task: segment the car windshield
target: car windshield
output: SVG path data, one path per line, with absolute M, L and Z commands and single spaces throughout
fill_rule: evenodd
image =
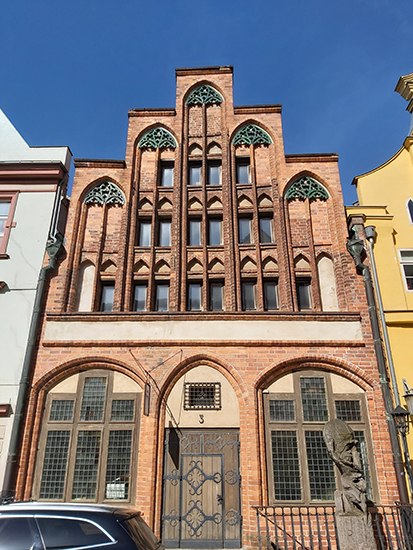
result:
M 139 514 L 131 516 L 124 519 L 119 520 L 121 525 L 128 533 L 139 549 L 144 550 L 160 550 L 164 548 L 160 541 L 155 536 L 151 530 Z

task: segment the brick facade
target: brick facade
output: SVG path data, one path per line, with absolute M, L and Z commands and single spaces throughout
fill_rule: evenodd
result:
M 242 546 L 255 546 L 256 526 L 253 505 L 270 504 L 267 472 L 269 468 L 262 395 L 278 378 L 301 369 L 333 373 L 354 383 L 366 396 L 374 460 L 369 467 L 377 483 L 374 498 L 379 503 L 392 503 L 398 496 L 381 392 L 373 348 L 363 284 L 345 247 L 347 234 L 336 154 L 284 155 L 280 105 L 233 107 L 231 67 L 177 70 L 176 109 L 138 109 L 130 111 L 125 161 L 77 160 L 66 238 L 67 255 L 51 282 L 35 368 L 18 484 L 19 497 L 38 498 L 35 480 L 41 469 L 37 452 L 47 394 L 53 387 L 76 373 L 102 369 L 124 373 L 143 390 L 146 382 L 152 387 L 149 415 L 139 414 L 139 445 L 131 474 L 134 489 L 130 497 L 159 533 L 161 524 L 164 456 L 164 427 L 169 413 L 166 406 L 174 387 L 181 378 L 198 367 L 212 367 L 228 381 L 237 400 L 240 449 Z M 285 193 L 301 177 L 313 177 L 327 192 L 328 200 L 286 200 Z M 88 191 L 105 181 L 113 182 L 124 194 L 124 204 L 84 204 Z M 232 142 L 238 131 L 250 123 L 260 128 L 270 137 L 270 143 L 233 146 Z M 164 127 L 176 141 L 176 147 L 149 148 L 138 145 L 149 129 Z M 91 311 L 77 311 L 83 266 L 92 265 L 94 280 L 91 297 Z M 187 99 L 192 90 L 205 83 L 221 94 L 221 103 L 187 105 Z M 325 281 L 318 266 L 324 256 L 333 264 L 335 305 L 326 307 Z M 188 311 L 187 286 L 191 281 L 201 284 L 202 311 Z M 156 284 L 169 282 L 169 311 L 154 311 Z M 224 284 L 223 311 L 210 311 L 210 284 L 216 282 Z M 102 283 L 115 283 L 112 312 L 99 312 Z M 304 279 L 310 283 L 310 308 L 300 310 L 295 281 Z M 133 311 L 134 284 L 147 284 L 146 311 Z M 259 215 L 271 217 L 273 236 L 270 243 L 260 243 Z M 265 309 L 265 282 L 277 283 L 278 309 Z M 250 159 L 250 182 L 237 185 L 237 158 Z M 208 162 L 221 162 L 221 185 L 206 185 Z M 242 298 L 242 282 L 255 284 L 254 310 L 245 310 Z M 174 162 L 173 187 L 159 186 L 162 162 Z M 159 219 L 171 222 L 171 246 L 158 246 Z M 209 245 L 209 219 L 222 221 L 222 244 Z M 200 246 L 188 245 L 188 224 L 190 219 L 201 221 Z M 239 244 L 238 218 L 251 219 L 251 243 Z M 152 223 L 150 245 L 140 248 L 138 232 L 142 219 Z M 200 163 L 202 185 L 187 185 L 190 162 Z M 209 428 L 198 420 L 192 429 Z

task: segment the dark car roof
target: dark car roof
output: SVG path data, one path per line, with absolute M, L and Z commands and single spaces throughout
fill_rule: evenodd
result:
M 129 506 L 128 507 L 100 504 L 57 503 L 37 502 L 31 501 L 29 502 L 19 502 L 2 505 L 0 507 L 0 514 L 13 512 L 30 513 L 42 512 L 43 513 L 56 513 L 69 512 L 74 514 L 79 513 L 101 513 L 114 514 L 126 516 L 133 515 L 140 515 L 140 512 L 136 509 Z

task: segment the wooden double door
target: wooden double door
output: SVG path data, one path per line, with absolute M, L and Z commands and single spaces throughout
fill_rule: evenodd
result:
M 240 487 L 239 460 L 239 429 L 199 430 L 185 429 L 167 429 L 165 443 L 163 510 L 163 541 L 166 547 L 173 548 L 239 548 L 241 544 Z

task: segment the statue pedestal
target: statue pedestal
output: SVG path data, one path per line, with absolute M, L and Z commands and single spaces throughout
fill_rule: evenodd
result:
M 339 540 L 340 550 L 377 550 L 377 544 L 375 540 L 370 516 L 362 514 L 352 515 L 348 513 L 346 514 L 336 514 L 337 535 Z

